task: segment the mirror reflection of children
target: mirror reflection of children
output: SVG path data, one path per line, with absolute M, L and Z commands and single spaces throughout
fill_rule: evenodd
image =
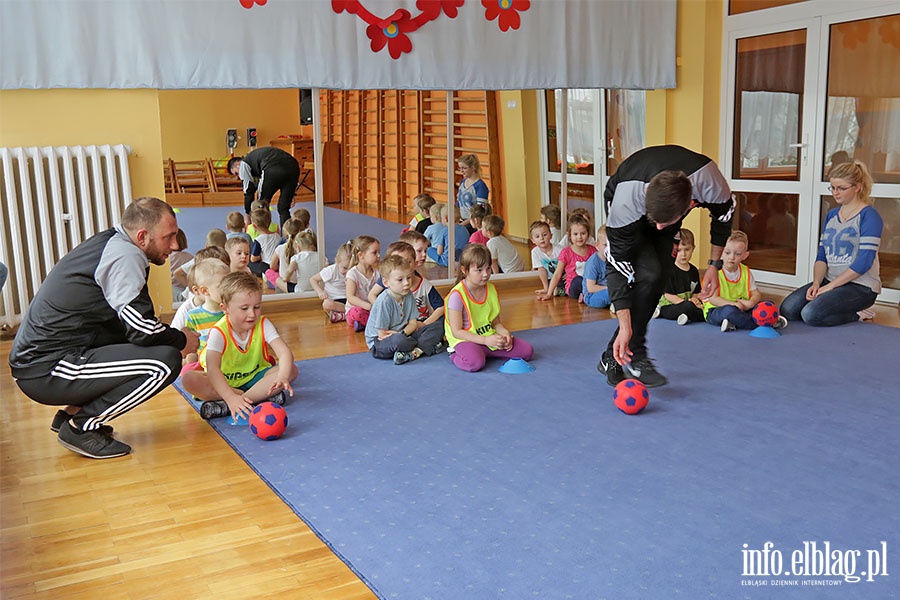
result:
M 408 230 L 423 232 L 432 222 L 430 215 L 430 209 L 436 202 L 432 196 L 426 193 L 416 195 L 413 201 L 414 216 L 409 223 Z
M 185 389 L 203 402 L 200 412 L 204 419 L 228 416 L 229 412 L 234 418 L 247 417 L 253 406 L 267 400 L 284 405 L 286 395 L 293 396 L 292 382 L 298 374 L 291 350 L 268 319 L 261 315 L 262 289 L 259 280 L 250 273 L 232 272 L 223 278 L 218 287 L 224 315 L 210 331 L 207 343 L 205 357 L 201 357 L 201 363 L 205 370 L 188 371 L 182 380 Z
M 482 230 L 487 240 L 486 245 L 492 255 L 492 265 L 493 273 L 505 273 L 520 272 L 524 270 L 524 262 L 515 247 L 503 234 L 505 223 L 499 215 L 488 215 L 484 217 Z
M 703 303 L 699 298 L 700 284 L 700 276 L 698 268 L 690 263 L 695 246 L 694 235 L 689 229 L 681 229 L 679 233 L 679 241 L 674 266 L 670 271 L 665 285 L 664 292 L 659 301 L 659 317 L 664 319 L 675 320 L 678 325 L 685 325 L 692 322 L 704 322 Z
M 499 295 L 494 285 L 489 281 L 492 273 L 492 261 L 490 252 L 485 246 L 474 244 L 466 247 L 460 256 L 457 282 L 447 297 L 445 305 L 445 334 L 450 348 L 451 362 L 463 371 L 474 372 L 484 368 L 487 358 L 520 358 L 530 361 L 534 351 L 531 344 L 511 334 L 501 323 Z
M 334 264 L 327 266 L 310 278 L 309 282 L 312 288 L 322 301 L 322 307 L 332 323 L 345 321 L 346 301 L 346 276 L 350 266 L 352 246 L 349 242 L 341 245 L 336 253 Z
M 250 244 L 245 240 L 239 237 L 235 237 L 226 241 L 224 245 L 229 257 L 231 272 L 251 272 L 249 265 L 250 261 Z
M 606 279 L 606 263 L 605 259 L 607 240 L 605 226 L 600 226 L 597 231 L 596 241 L 594 245 L 597 250 L 588 260 L 585 264 L 582 283 L 583 301 L 586 305 L 596 308 L 608 308 L 610 304 L 609 294 Z
M 471 207 L 488 203 L 489 190 L 483 179 L 482 167 L 477 155 L 471 153 L 460 156 L 458 163 L 459 172 L 463 178 L 459 185 L 457 197 L 457 206 L 459 210 L 459 219 L 464 222 L 469 220 Z

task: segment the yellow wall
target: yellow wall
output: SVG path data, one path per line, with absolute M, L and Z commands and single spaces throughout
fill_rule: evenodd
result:
M 22 90 L 0 91 L 0 147 L 30 146 L 49 146 L 108 144 L 127 144 L 133 149 L 129 161 L 133 195 L 164 198 L 164 184 L 161 167 L 162 155 L 160 136 L 160 117 L 157 90 L 92 90 L 54 89 L 50 90 Z M 171 310 L 171 285 L 168 267 L 151 269 L 150 288 L 158 312 L 162 309 Z
M 501 173 L 507 210 L 505 235 L 528 239 L 529 223 L 538 219 L 541 201 L 538 117 L 538 103 L 535 91 L 502 91 L 497 93 L 501 156 Z
M 160 132 L 163 157 L 178 160 L 197 160 L 207 158 L 220 158 L 228 155 L 225 141 L 227 128 L 238 128 L 239 139 L 235 154 L 243 155 L 248 152 L 246 131 L 247 127 L 256 127 L 259 146 L 267 146 L 271 140 L 281 135 L 306 133 L 299 124 L 299 97 L 297 89 L 269 89 L 261 90 L 159 90 L 159 110 Z M 311 127 L 306 127 L 308 135 L 312 135 Z
M 711 157 L 718 162 L 719 146 L 720 104 L 722 61 L 722 32 L 724 4 L 722 0 L 679 0 L 677 11 L 678 24 L 676 42 L 677 66 L 676 70 L 677 88 L 665 92 L 665 143 L 680 145 Z M 695 232 L 698 252 L 694 257 L 695 264 L 705 265 L 708 258 L 709 239 L 709 217 L 705 211 L 691 211 L 683 226 Z M 648 144 L 651 136 L 648 128 Z M 658 139 L 658 130 L 654 134 Z

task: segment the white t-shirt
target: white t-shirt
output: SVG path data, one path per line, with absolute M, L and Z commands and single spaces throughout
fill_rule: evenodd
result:
M 293 256 L 290 262 L 296 265 L 296 269 L 292 278 L 291 282 L 296 284 L 295 292 L 304 292 L 313 290 L 312 286 L 310 282 L 310 278 L 319 272 L 319 259 L 317 251 L 301 251 Z
M 188 312 L 199 305 L 194 303 L 194 295 L 186 290 L 189 296 L 180 306 L 175 315 L 171 324 L 171 328 L 181 330 L 186 326 L 186 317 Z
M 268 233 L 264 234 L 259 234 L 254 241 L 260 245 L 260 255 L 263 263 L 270 263 L 281 240 L 281 236 L 276 233 Z
M 558 263 L 558 259 L 562 248 L 556 244 L 552 244 L 549 253 L 545 252 L 536 246 L 531 251 L 532 270 L 541 267 L 547 269 L 548 273 L 553 273 Z
M 333 264 L 324 268 L 319 272 L 323 282 L 324 291 L 329 299 L 346 299 L 346 277 L 340 273 L 337 265 Z
M 368 294 L 378 279 L 379 273 L 378 269 L 373 269 L 372 275 L 366 278 L 356 265 L 348 270 L 346 277 L 348 280 L 352 280 L 356 283 L 357 289 L 356 295 L 360 298 L 367 299 Z
M 492 259 L 497 259 L 499 267 L 503 273 L 519 272 L 524 270 L 524 262 L 511 242 L 501 235 L 488 239 L 487 246 L 491 254 Z

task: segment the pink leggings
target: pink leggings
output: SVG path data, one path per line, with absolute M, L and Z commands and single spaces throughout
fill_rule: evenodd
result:
M 346 318 L 348 325 L 353 326 L 354 322 L 358 322 L 363 327 L 367 324 L 370 312 L 369 311 L 357 306 L 348 306 L 346 313 Z
M 513 337 L 513 347 L 508 350 L 491 350 L 486 346 L 465 341 L 457 343 L 450 355 L 451 362 L 463 371 L 474 372 L 481 370 L 485 365 L 487 357 L 493 357 L 505 359 L 518 358 L 529 360 L 533 357 L 533 349 L 532 345 L 518 337 Z

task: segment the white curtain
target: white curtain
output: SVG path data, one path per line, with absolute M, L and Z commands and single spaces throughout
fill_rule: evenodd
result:
M 798 143 L 799 107 L 800 95 L 791 93 L 779 92 L 757 92 L 743 91 L 741 95 L 741 125 L 740 144 L 743 167 L 754 168 L 765 160 L 769 166 L 791 164 L 796 159 L 797 151 L 789 145 Z
M 270 0 L 264 3 L 250 0 L 5 0 L 0 11 L 0 88 L 242 88 L 439 89 L 674 88 L 676 0 L 516 0 L 506 3 L 471 0 Z
M 568 102 L 566 107 L 567 119 L 567 143 L 568 147 L 564 152 L 562 146 L 562 137 L 557 133 L 557 156 L 566 156 L 566 161 L 573 167 L 584 164 L 594 164 L 594 133 L 595 129 L 594 116 L 595 98 L 599 95 L 599 90 L 581 89 L 568 90 Z M 562 94 L 561 90 L 555 90 L 556 108 L 556 132 L 562 131 Z

